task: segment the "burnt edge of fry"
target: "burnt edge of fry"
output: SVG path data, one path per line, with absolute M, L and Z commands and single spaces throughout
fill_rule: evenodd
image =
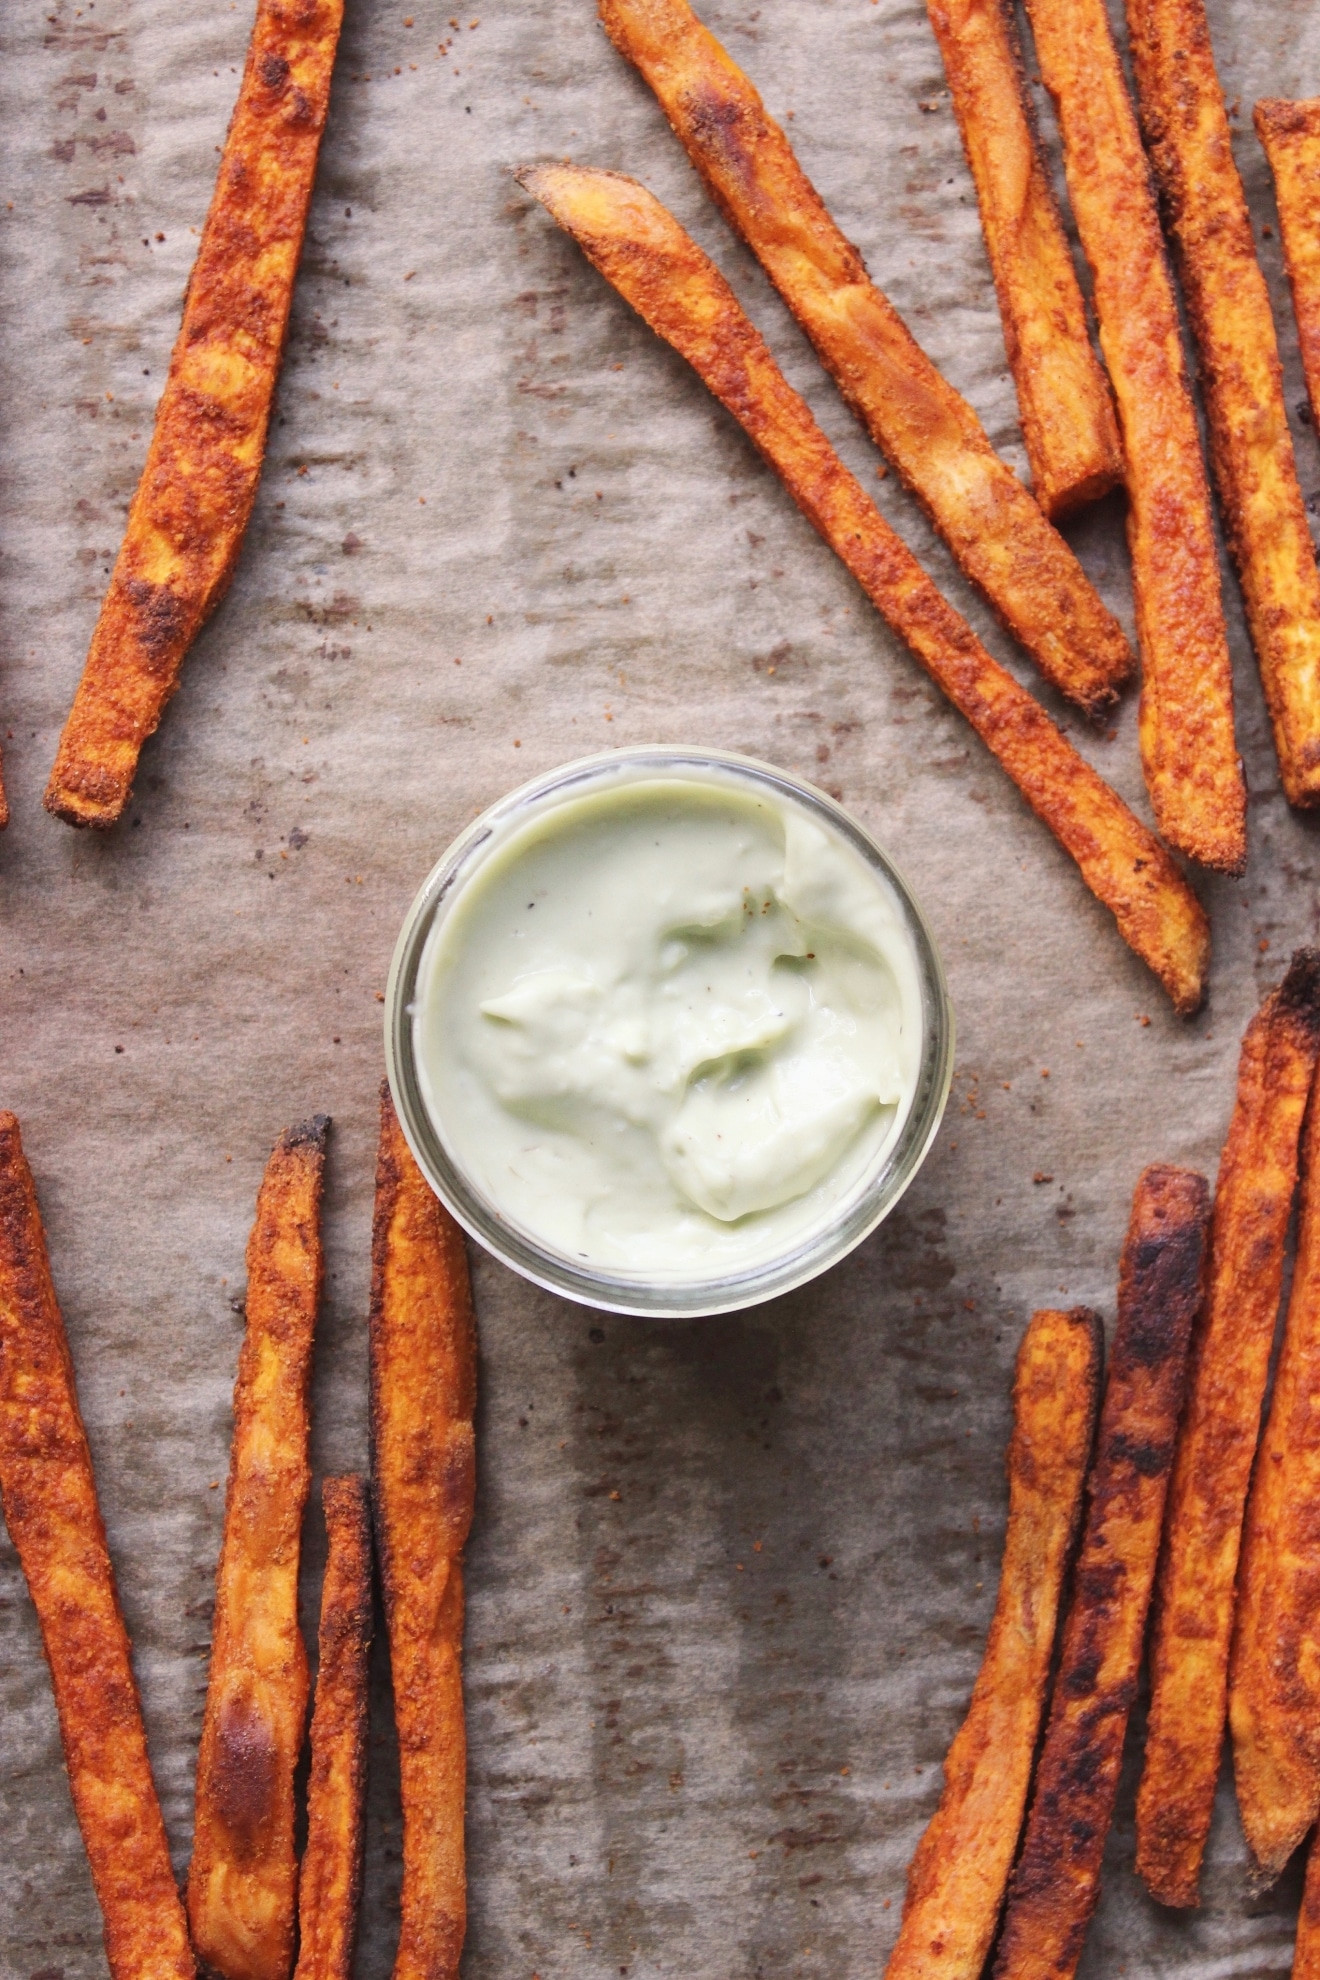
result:
M 282 1132 L 275 1145 L 276 1149 L 292 1152 L 301 1148 L 310 1148 L 322 1154 L 325 1149 L 328 1130 L 332 1124 L 332 1117 L 327 1114 L 318 1114 Z
M 1320 1039 L 1320 947 L 1306 945 L 1294 950 L 1284 977 L 1273 993 L 1279 1013 L 1300 1022 L 1305 1034 L 1314 1039 Z
M 1088 1484 L 1088 1509 L 1054 1691 L 1021 1855 L 1013 1877 L 994 1973 L 996 1980 L 1049 1973 L 1065 1980 L 1075 1971 L 1098 1897 L 1101 1862 L 1113 1812 L 1128 1716 L 1133 1703 L 1186 1384 L 1192 1328 L 1206 1289 L 1211 1193 L 1204 1176 L 1171 1165 L 1154 1164 L 1139 1177 L 1120 1266 L 1117 1319 L 1094 1462 Z M 1101 1689 L 1108 1650 L 1124 1653 Z M 1112 1521 L 1125 1552 L 1117 1554 L 1107 1529 Z
M 308 1785 L 308 1837 L 299 1877 L 300 1949 L 293 1980 L 351 1980 L 364 1868 L 369 1716 L 369 1652 L 373 1634 L 371 1501 L 368 1479 L 361 1473 L 325 1477 L 321 1495 L 329 1546 L 318 1625 L 318 1667 L 310 1733 L 311 1758 Z

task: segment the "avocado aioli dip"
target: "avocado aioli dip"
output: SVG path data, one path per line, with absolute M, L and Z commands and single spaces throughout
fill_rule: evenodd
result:
M 500 1219 L 567 1260 L 664 1283 L 718 1277 L 785 1255 L 834 1222 L 885 1160 L 911 1107 L 923 1054 L 920 964 L 896 893 L 841 832 L 791 799 L 714 765 L 703 775 L 643 771 L 535 805 L 498 835 L 432 924 L 417 977 L 410 1017 L 422 1102 L 450 1156 Z

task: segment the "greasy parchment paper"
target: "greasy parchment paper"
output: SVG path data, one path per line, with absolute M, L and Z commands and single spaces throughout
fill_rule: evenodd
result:
M 334 1115 L 314 1440 L 317 1473 L 364 1464 L 367 1256 L 383 982 L 394 935 L 413 890 L 456 830 L 510 785 L 576 753 L 633 740 L 705 741 L 767 757 L 840 792 L 910 875 L 943 946 L 959 1021 L 958 1073 L 944 1133 L 899 1212 L 842 1267 L 785 1301 L 717 1322 L 645 1325 L 576 1310 L 475 1259 L 482 1350 L 479 1503 L 469 1562 L 470 1976 L 875 1975 L 896 1929 L 904 1874 L 977 1666 L 997 1580 L 1011 1359 L 1032 1305 L 1087 1299 L 1112 1318 L 1117 1255 L 1136 1172 L 1154 1158 L 1216 1167 L 1242 1026 L 1297 940 L 1316 938 L 1317 829 L 1285 808 L 1234 587 L 1227 588 L 1252 808 L 1248 877 L 1203 885 L 1216 930 L 1209 1008 L 1182 1024 L 961 720 L 945 708 L 726 417 L 511 183 L 517 163 L 566 154 L 644 177 L 716 256 L 846 457 L 996 651 L 1026 672 L 861 436 L 762 277 L 710 208 L 649 95 L 597 30 L 592 0 L 507 0 L 454 26 L 435 0 L 351 0 L 265 478 L 234 588 L 192 655 L 121 830 L 81 837 L 42 814 L 39 799 L 141 462 L 251 24 L 249 0 L 39 0 L 1 22 L 0 720 L 14 820 L 0 847 L 0 1102 L 18 1110 L 39 1185 L 177 1866 L 186 1866 L 248 1226 L 263 1161 L 280 1127 L 321 1108 Z M 708 0 L 707 15 L 793 131 L 808 169 L 910 324 L 1018 466 L 1024 458 L 973 198 L 922 0 Z M 32 1610 L 8 1540 L 0 1548 L 0 1960 L 3 1980 L 91 1980 L 105 1965 Z M 1128 1777 L 1084 1974 L 1283 1974 L 1299 1879 L 1252 1903 L 1230 1793 L 1222 1791 L 1199 1917 L 1161 1914 L 1133 1878 Z M 1250 102 L 1320 88 L 1320 16 L 1303 0 L 1216 0 L 1216 42 L 1257 221 L 1273 218 Z M 378 1649 L 361 1975 L 389 1972 L 399 1871 L 399 1823 L 384 1665 Z M 1074 527 L 1081 555 L 1130 625 L 1120 511 L 1112 501 Z M 1143 811 L 1131 696 L 1114 727 L 1078 741 Z M 1263 238 L 1294 408 L 1303 393 L 1274 237 Z M 314 1493 L 307 1539 L 309 1625 L 323 1542 Z M 1316 435 L 1297 423 L 1303 489 L 1320 490 Z

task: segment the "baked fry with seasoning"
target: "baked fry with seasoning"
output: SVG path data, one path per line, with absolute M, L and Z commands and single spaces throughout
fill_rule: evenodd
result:
M 718 206 L 756 253 L 846 399 L 947 542 L 953 554 L 1051 682 L 1092 714 L 1109 704 L 1133 665 L 1126 637 L 1089 584 L 1071 550 L 1006 464 L 995 453 L 976 415 L 922 352 L 887 299 L 869 280 L 860 255 L 841 233 L 750 81 L 683 0 L 600 0 L 601 20 L 616 46 L 644 75 Z
M 1082 1308 L 1035 1313 L 1018 1352 L 1014 1389 L 1014 1427 L 1007 1458 L 1010 1501 L 998 1595 L 985 1653 L 966 1717 L 945 1759 L 943 1795 L 911 1863 L 899 1936 L 886 1969 L 886 1980 L 979 1980 L 993 1937 L 1018 1842 L 1048 1685 L 1061 1593 L 1079 1520 L 1100 1387 L 1103 1341 L 1098 1317 Z
M 1202 1295 L 1211 1192 L 1204 1178 L 1188 1170 L 1153 1164 L 1139 1178 L 1120 1269 L 1116 1324 L 1094 1461 L 1087 1487 L 1087 1512 L 1050 1710 L 1020 1859 L 1014 1871 L 994 1972 L 997 1980 L 1066 1980 L 1075 1972 L 1099 1894 L 1101 1863 L 1117 1792 L 1122 1751 L 1137 1680 L 1185 1383 L 1189 1342 Z
M 145 464 L 70 715 L 62 733 L 44 800 L 47 810 L 75 825 L 110 827 L 121 817 L 129 799 L 142 746 L 159 724 L 192 640 L 228 585 L 238 557 L 258 484 L 328 100 L 344 0 L 259 0 L 254 31 Z
M 520 181 L 576 239 L 588 257 L 658 334 L 685 356 L 779 474 L 800 508 L 842 560 L 882 615 L 986 743 L 1028 803 L 1079 865 L 1086 883 L 1114 914 L 1124 938 L 1156 973 L 1179 1011 L 1195 1010 L 1201 997 L 1209 940 L 1205 915 L 1173 859 L 1069 743 L 1028 693 L 986 652 L 840 461 L 800 397 L 793 392 L 719 272 L 661 204 L 637 182 L 617 174 L 552 164 L 520 172 Z
M 281 1135 L 266 1167 L 247 1250 L 246 1328 L 234 1396 L 234 1427 L 214 1615 L 210 1666 L 196 1781 L 194 1845 L 188 1880 L 188 1913 L 195 1947 L 203 1962 L 226 1980 L 286 1980 L 293 1965 L 297 1888 L 294 1775 L 303 1743 L 310 1676 L 297 1611 L 301 1524 L 309 1488 L 310 1387 L 313 1338 L 323 1274 L 320 1222 L 327 1118 L 320 1116 Z
M 1277 1877 L 1320 1813 L 1320 1113 L 1314 1081 L 1304 1137 L 1301 1213 L 1294 1273 L 1269 1414 L 1253 1476 L 1244 1527 L 1229 1685 L 1229 1711 L 1239 1812 L 1260 1879 Z
M 1204 0 L 1127 0 L 1129 36 L 1141 121 L 1175 247 L 1182 289 L 1197 346 L 1211 452 L 1225 531 L 1240 579 L 1246 615 L 1268 703 L 1285 794 L 1295 806 L 1320 803 L 1320 583 L 1289 432 L 1275 329 L 1213 54 Z
M 1320 1844 L 1313 1840 L 1308 1852 L 1303 1892 L 1297 1927 L 1292 1968 L 1292 1980 L 1320 1980 Z
M 375 1513 L 399 1747 L 403 1837 L 401 1927 L 393 1980 L 446 1980 L 457 1974 L 466 1931 L 465 1805 L 466 1743 L 462 1683 L 463 1584 L 462 1553 L 472 1519 L 475 1485 L 476 1336 L 463 1235 L 424 1180 L 403 1136 L 387 1086 L 382 1088 L 373 1236 L 369 1344 Z
M 1144 1767 L 1136 1803 L 1137 1869 L 1154 1897 L 1167 1905 L 1195 1906 L 1223 1745 L 1228 1670 L 1243 1514 L 1258 1435 L 1282 1285 L 1285 1239 L 1297 1177 L 1299 1135 L 1320 1049 L 1320 950 L 1302 949 L 1246 1030 L 1241 1051 L 1235 1107 L 1220 1165 L 1213 1216 L 1209 1292 L 1195 1348 L 1170 1497 L 1151 1653 L 1151 1699 Z
M 1115 394 L 1124 449 L 1134 601 L 1143 674 L 1139 727 L 1142 764 L 1159 831 L 1174 848 L 1201 863 L 1229 873 L 1241 872 L 1246 856 L 1246 795 L 1234 732 L 1232 679 L 1207 481 L 1182 348 L 1179 316 L 1147 162 L 1103 0 L 1027 0 L 1039 69 L 1056 107 L 1069 192 L 1083 250 L 1092 271 L 1101 347 Z
M 119 1604 L 64 1325 L 54 1289 L 39 1208 L 16 1116 L 0 1111 L 0 1503 L 36 1612 L 51 1678 L 72 1798 L 102 1915 L 106 1957 L 113 1980 L 192 1980 L 195 1967 L 150 1764 L 127 1633 Z
M 926 0 L 975 188 L 1032 477 L 1031 492 L 1046 515 L 1053 519 L 1099 498 L 1123 480 L 1122 453 L 1109 383 L 1091 345 L 1083 297 L 1028 103 L 1016 19 L 1006 0 Z
M 1289 278 L 1300 349 L 1314 425 L 1320 430 L 1320 98 L 1294 101 L 1266 97 L 1254 105 L 1254 126 L 1273 173 L 1284 260 Z
M 320 1608 L 318 1668 L 310 1736 L 311 1762 L 307 1801 L 308 1835 L 299 1876 L 299 1951 L 294 1980 L 351 1980 L 362 1879 L 367 1761 L 369 1655 L 372 1617 L 370 1502 L 366 1478 L 356 1475 L 325 1478 L 322 1492 L 328 1551 Z

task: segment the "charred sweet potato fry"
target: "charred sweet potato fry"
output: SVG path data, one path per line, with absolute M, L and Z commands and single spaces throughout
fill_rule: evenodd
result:
M 1200 1002 L 1209 928 L 1199 904 L 1170 856 L 1066 740 L 1028 693 L 985 651 L 842 464 L 712 263 L 645 188 L 623 176 L 568 165 L 526 169 L 519 177 L 649 325 L 685 356 L 781 476 L 799 507 L 835 550 L 883 616 L 976 730 L 1025 798 L 1076 861 L 1089 888 L 1113 911 L 1125 940 L 1154 969 L 1179 1011 L 1191 1011 Z
M 312 1721 L 307 1844 L 299 1875 L 299 1951 L 294 1980 L 351 1980 L 363 1862 L 368 1716 L 368 1667 L 372 1614 L 370 1516 L 368 1487 L 364 1477 L 351 1475 L 323 1480 L 323 1505 L 328 1537 L 328 1555 L 322 1591 L 319 1631 L 319 1659 Z
M 1210 39 L 1204 0 L 1126 0 L 1140 117 L 1175 245 L 1184 296 L 1198 348 L 1211 451 L 1225 528 L 1237 570 L 1272 722 L 1285 792 L 1294 805 L 1320 803 L 1320 583 L 1296 469 L 1285 407 L 1276 335 L 1265 281 L 1260 268 Z
M 266 1168 L 247 1251 L 246 1329 L 234 1395 L 234 1427 L 214 1616 L 211 1659 L 196 1784 L 194 1850 L 188 1877 L 188 1912 L 196 1952 L 224 1980 L 287 1980 L 293 1960 L 298 1875 L 294 1839 L 294 1775 L 304 1736 L 309 1679 L 297 1608 L 301 1526 L 309 1485 L 310 1384 L 313 1337 L 323 1273 L 320 1222 L 327 1119 L 319 1117 L 280 1136 Z
M 256 23 L 145 466 L 44 799 L 47 810 L 75 825 L 110 827 L 125 811 L 144 741 L 155 730 L 178 683 L 185 652 L 232 577 L 255 496 L 328 100 L 344 0 L 258 0 Z
M 1174 847 L 1201 863 L 1236 874 L 1246 856 L 1246 795 L 1234 734 L 1232 682 L 1207 481 L 1182 349 L 1178 312 L 1148 166 L 1103 0 L 1027 0 L 1040 71 L 1057 109 L 1068 187 L 1083 249 L 1092 270 L 1101 346 L 1115 392 L 1124 447 L 1134 596 L 1143 678 L 1139 729 L 1144 772 L 1159 829 Z
M 476 1336 L 463 1236 L 420 1174 L 401 1131 L 387 1087 L 383 1087 L 373 1230 L 370 1323 L 371 1413 L 375 1510 L 399 1746 L 404 1858 L 400 1935 L 393 1980 L 442 1980 L 457 1974 L 466 1930 L 465 1809 L 466 1745 L 461 1666 L 464 1607 L 461 1555 L 472 1520 L 475 1485 Z
M 139 1699 L 76 1393 L 73 1367 L 54 1289 L 35 1190 L 14 1114 L 0 1111 L 0 1491 L 5 1521 L 28 1583 L 49 1666 L 72 1796 L 102 1914 L 106 1955 L 112 1980 L 192 1980 L 195 1968 L 147 1750 Z
M 944 1793 L 911 1864 L 900 1933 L 886 1971 L 886 1980 L 980 1980 L 1018 1843 L 1039 1731 L 1044 1712 L 1062 1586 L 1077 1528 L 1099 1394 L 1103 1343 L 1099 1319 L 1086 1308 L 1035 1313 L 1019 1350 L 1014 1391 L 1014 1430 L 1007 1457 L 1010 1503 L 999 1591 L 984 1658 L 966 1718 L 946 1758 Z
M 1303 365 L 1315 425 L 1320 429 L 1320 97 L 1306 100 L 1262 99 L 1254 105 L 1254 126 L 1273 172 L 1284 258 L 1289 277 Z
M 1239 1808 L 1246 1836 L 1261 1877 L 1274 1878 L 1320 1814 L 1320 1110 L 1313 1085 L 1305 1134 L 1301 1215 L 1295 1269 L 1268 1420 L 1254 1474 L 1245 1520 L 1229 1687 L 1229 1707 Z
M 1048 517 L 1056 517 L 1102 496 L 1123 479 L 1122 452 L 1109 384 L 1091 346 L 1082 294 L 1046 167 L 1040 154 L 1024 80 L 1016 20 L 1006 0 L 927 0 L 976 192 L 1016 393 L 1035 499 Z
M 1052 682 L 1091 713 L 1103 709 L 1132 668 L 1132 657 L 1123 633 L 1090 586 L 1069 548 L 1010 469 L 996 456 L 976 415 L 921 351 L 884 295 L 869 281 L 860 255 L 839 231 L 751 83 L 683 0 L 599 0 L 603 24 L 618 48 L 644 75 L 718 205 L 754 250 L 855 412 L 921 503 L 968 575 L 984 590 L 1006 624 Z
M 1065 1980 L 1074 1973 L 1099 1894 L 1101 1860 L 1113 1812 L 1128 1717 L 1136 1686 L 1184 1389 L 1191 1329 L 1204 1293 L 1210 1190 L 1204 1178 L 1187 1170 L 1153 1164 L 1138 1181 L 1120 1272 L 1116 1325 L 1095 1458 L 1087 1489 L 1088 1507 L 1054 1690 L 1021 1856 L 1014 1872 L 995 1969 L 996 1980 Z
M 1302 950 L 1248 1027 L 1242 1044 L 1236 1103 L 1219 1170 L 1213 1221 L 1209 1295 L 1197 1341 L 1171 1491 L 1151 1656 L 1151 1705 L 1143 1775 L 1137 1799 L 1137 1868 L 1153 1895 L 1165 1904 L 1194 1907 L 1223 1744 L 1228 1666 L 1242 1525 L 1281 1293 L 1285 1237 L 1297 1178 L 1299 1135 L 1320 1047 L 1320 950 Z

